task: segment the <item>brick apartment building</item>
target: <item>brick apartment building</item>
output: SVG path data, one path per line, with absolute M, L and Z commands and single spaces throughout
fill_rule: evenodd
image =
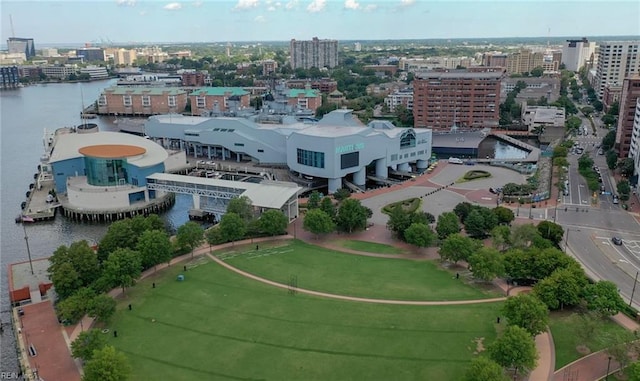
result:
M 322 102 L 322 97 L 320 93 L 316 90 L 308 88 L 304 89 L 292 89 L 288 91 L 287 96 L 287 103 L 288 105 L 298 109 L 308 109 L 314 112 L 321 106 Z
M 436 72 L 426 72 L 417 74 L 414 83 L 413 104 L 414 126 L 438 129 L 449 129 L 453 126 L 464 128 L 498 127 L 501 83 L 505 72 L 491 68 L 486 68 L 490 71 L 455 70 Z
M 117 86 L 104 89 L 98 100 L 98 114 L 103 115 L 117 115 L 140 116 L 174 113 L 180 113 L 184 112 L 187 104 L 187 95 L 186 91 L 176 88 L 162 87 L 129 87 Z
M 324 79 L 308 80 L 290 80 L 286 81 L 286 87 L 290 89 L 305 89 L 308 85 L 312 90 L 317 90 L 324 94 L 328 94 L 337 90 L 337 82 L 329 79 L 323 78 Z
M 635 76 L 626 78 L 623 83 L 618 118 L 618 126 L 616 134 L 616 148 L 618 151 L 618 158 L 628 158 L 631 144 L 637 102 L 640 97 L 640 76 L 636 75 Z
M 203 87 L 194 90 L 189 96 L 191 105 L 192 115 L 201 115 L 206 112 L 210 111 L 221 112 L 227 112 L 234 108 L 240 109 L 249 107 L 250 101 L 250 93 L 242 88 L 238 87 Z
M 202 72 L 197 72 L 185 72 L 181 73 L 181 80 L 183 86 L 194 87 L 200 87 L 205 86 L 205 82 L 207 78 L 207 74 Z

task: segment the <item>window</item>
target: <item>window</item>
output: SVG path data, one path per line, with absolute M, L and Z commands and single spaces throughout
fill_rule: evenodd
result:
M 106 95 L 101 95 L 98 101 L 99 106 L 106 106 L 107 104 L 107 99 Z
M 150 96 L 146 95 L 144 96 L 142 96 L 142 106 L 145 107 L 150 107 L 151 105 L 151 101 Z
M 359 164 L 359 151 L 356 152 L 354 152 L 341 155 L 341 169 L 344 169 L 358 166 Z
M 234 146 L 244 147 L 244 144 L 242 143 L 234 143 Z
M 168 97 L 168 106 L 171 107 L 176 107 L 176 97 L 172 95 Z
M 410 129 L 406 131 L 401 135 L 400 144 L 400 148 L 403 149 L 414 147 L 416 146 L 416 139 L 415 132 L 411 129 Z
M 318 152 L 300 149 L 297 149 L 297 163 L 308 166 L 319 168 L 325 168 L 324 152 Z
M 398 158 L 398 154 L 393 154 L 390 156 L 390 160 L 392 161 L 396 161 Z
M 256 150 L 259 152 L 257 153 L 264 153 L 264 151 L 265 150 L 261 149 Z
M 130 95 L 124 95 L 123 98 L 123 105 L 126 107 L 131 107 L 132 105 L 132 100 Z
M 197 96 L 196 99 L 196 107 L 199 108 L 206 108 L 206 98 L 203 96 Z

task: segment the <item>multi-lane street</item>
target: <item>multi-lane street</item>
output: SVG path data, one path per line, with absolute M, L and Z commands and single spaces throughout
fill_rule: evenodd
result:
M 623 297 L 628 301 L 634 293 L 633 304 L 640 308 L 640 285 L 633 291 L 636 276 L 640 270 L 640 223 L 631 215 L 621 208 L 620 204 L 613 204 L 613 196 L 616 192 L 615 180 L 607 167 L 605 155 L 598 155 L 598 146 L 608 129 L 596 128 L 597 136 L 592 135 L 590 122 L 583 117 L 583 125 L 588 126 L 589 135 L 578 135 L 574 139 L 593 159 L 601 174 L 604 191 L 593 192 L 589 191 L 585 179 L 577 172 L 579 154 L 570 154 L 568 158 L 570 164 L 567 173 L 569 194 L 561 197 L 562 203 L 558 206 L 556 222 L 565 228 L 565 246 L 568 253 L 572 255 L 581 262 L 590 276 L 595 279 L 610 280 L 617 284 Z M 613 236 L 621 238 L 623 245 L 615 245 L 612 241 Z

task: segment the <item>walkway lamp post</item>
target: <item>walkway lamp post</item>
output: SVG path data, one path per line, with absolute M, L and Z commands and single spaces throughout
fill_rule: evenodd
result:
M 632 303 L 636 288 L 638 277 L 638 276 L 640 272 L 637 271 L 636 274 L 634 281 L 634 284 L 632 289 L 632 293 L 630 298 L 629 305 L 631 308 Z
M 612 358 L 612 356 L 608 356 L 608 360 L 606 374 L 605 381 L 608 381 L 609 379 L 610 365 Z

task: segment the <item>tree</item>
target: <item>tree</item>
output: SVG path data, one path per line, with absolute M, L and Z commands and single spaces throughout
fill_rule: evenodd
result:
M 325 234 L 335 231 L 335 225 L 331 218 L 323 211 L 319 209 L 312 209 L 307 212 L 304 218 L 303 227 L 306 230 L 316 235 Z
M 85 287 L 80 289 L 72 295 L 56 304 L 56 310 L 59 320 L 71 323 L 74 323 L 82 318 L 86 314 L 90 301 L 94 298 L 95 294 L 93 290 Z
M 465 261 L 477 250 L 483 245 L 480 242 L 468 237 L 465 237 L 458 233 L 449 236 L 442 242 L 439 251 L 439 253 L 442 259 L 452 261 L 456 263 L 461 260 Z
M 205 238 L 207 242 L 210 246 L 215 245 L 221 244 L 225 242 L 225 238 L 223 237 L 222 233 L 219 228 L 219 226 L 215 226 L 205 231 Z
M 71 344 L 71 350 L 73 358 L 79 358 L 86 362 L 93 357 L 94 351 L 102 349 L 107 343 L 106 336 L 98 329 L 89 329 L 91 330 L 81 332 L 78 336 Z
M 499 225 L 492 229 L 490 234 L 492 239 L 492 243 L 495 248 L 501 251 L 507 250 L 505 249 L 511 245 L 510 235 L 511 237 L 511 229 L 507 226 L 503 225 Z
M 465 223 L 466 218 L 473 208 L 473 205 L 467 202 L 461 202 L 455 206 L 453 211 L 458 217 L 460 221 L 460 222 Z
M 481 213 L 479 209 L 473 209 L 468 215 L 464 222 L 465 230 L 469 236 L 476 238 L 481 238 L 485 236 L 487 232 L 485 228 L 485 220 Z
M 599 333 L 600 324 L 598 322 L 602 317 L 592 311 L 591 312 L 581 313 L 574 313 L 571 317 L 571 322 L 572 332 L 575 336 L 579 345 L 588 349 L 586 344 L 593 341 L 593 340 Z
M 632 361 L 631 356 L 635 356 L 638 351 L 634 348 L 637 344 L 634 342 L 638 339 L 632 332 L 625 330 L 622 331 L 617 331 L 609 333 L 603 337 L 605 343 L 606 353 L 614 359 L 619 364 L 619 368 L 622 369 L 626 368 L 628 364 Z
M 401 207 L 392 208 L 391 212 L 387 221 L 387 228 L 393 232 L 398 238 L 403 239 L 404 237 L 404 231 L 409 227 L 411 223 L 411 219 L 408 213 L 404 211 Z
M 420 247 L 427 247 L 431 245 L 435 238 L 435 235 L 429 226 L 425 224 L 421 223 L 412 223 L 409 227 L 404 234 L 406 242 L 413 245 Z
M 490 358 L 503 367 L 514 369 L 515 375 L 519 369 L 528 371 L 534 368 L 537 362 L 538 356 L 534 340 L 526 329 L 513 325 L 507 327 L 501 336 L 487 348 Z
M 616 138 L 616 131 L 609 131 L 602 140 L 602 148 L 605 152 L 606 151 L 614 147 L 615 142 Z
M 180 226 L 177 230 L 176 239 L 178 244 L 181 248 L 186 249 L 190 251 L 193 258 L 193 254 L 194 249 L 200 245 L 204 240 L 204 230 L 197 222 L 190 221 Z
M 506 318 L 509 325 L 515 325 L 525 329 L 531 336 L 535 336 L 545 331 L 547 328 L 549 317 L 549 311 L 546 305 L 536 297 L 530 294 L 518 294 L 520 295 L 508 297 L 503 307 L 503 313 Z
M 599 313 L 606 316 L 613 316 L 625 308 L 625 303 L 618 291 L 617 287 L 613 282 L 607 281 L 599 281 L 595 283 L 587 285 L 584 290 L 584 298 L 586 301 L 588 309 Z
M 336 215 L 336 208 L 331 198 L 329 197 L 324 197 L 321 201 L 320 205 L 320 209 L 322 210 L 333 219 Z
M 262 231 L 267 234 L 271 236 L 279 235 L 285 233 L 288 225 L 288 220 L 286 216 L 279 210 L 270 209 L 272 210 L 268 210 L 261 215 L 259 219 L 259 225 Z
M 565 126 L 568 131 L 577 130 L 582 124 L 582 120 L 578 117 L 574 116 L 570 116 L 565 122 Z
M 87 314 L 95 319 L 100 322 L 107 322 L 116 311 L 116 301 L 110 296 L 106 294 L 101 294 L 96 296 L 89 302 L 87 310 Z
M 538 223 L 537 229 L 541 236 L 546 239 L 552 242 L 558 247 L 564 236 L 564 229 L 560 225 L 550 221 L 545 221 Z
M 219 228 L 221 235 L 225 241 L 229 241 L 233 242 L 241 239 L 245 236 L 247 228 L 246 223 L 238 214 L 232 212 L 228 212 L 223 215 L 219 225 Z
M 469 257 L 468 261 L 470 269 L 474 277 L 485 281 L 489 281 L 504 274 L 504 268 L 502 256 L 496 249 L 488 247 L 482 247 Z
M 172 258 L 172 249 L 169 237 L 164 231 L 156 230 L 146 230 L 141 235 L 138 241 L 136 248 L 140 254 L 143 268 L 146 269 L 156 265 L 160 263 L 167 262 Z
M 437 233 L 439 239 L 445 239 L 452 234 L 459 233 L 461 229 L 458 217 L 455 213 L 451 212 L 444 212 L 438 216 L 436 228 Z
M 498 224 L 502 224 L 509 225 L 515 218 L 515 216 L 512 210 L 508 208 L 500 206 L 498 206 L 492 209 L 493 213 L 496 217 L 498 222 Z
M 620 197 L 623 201 L 627 201 L 629 199 L 630 191 L 631 193 L 631 188 L 628 180 L 624 179 L 623 179 L 618 182 L 617 187 L 617 191 Z
M 530 71 L 530 75 L 534 77 L 540 77 L 543 75 L 544 71 L 544 69 L 540 66 L 534 68 Z
M 340 188 L 334 192 L 333 195 L 334 199 L 335 199 L 339 202 L 340 202 L 350 197 L 351 197 L 351 193 L 348 189 L 344 188 Z
M 241 217 L 244 221 L 248 222 L 252 220 L 255 216 L 253 206 L 251 200 L 246 196 L 241 196 L 230 200 L 226 210 L 227 213 L 234 213 Z
M 82 282 L 73 266 L 70 262 L 65 262 L 56 266 L 56 268 L 52 273 L 51 266 L 49 269 L 50 277 L 57 295 L 59 299 L 64 299 L 75 293 L 78 289 L 82 287 Z
M 574 272 L 569 269 L 558 269 L 549 276 L 543 279 L 534 286 L 533 292 L 548 308 L 553 310 L 562 309 L 566 306 L 574 306 L 578 304 L 584 287 L 581 281 Z
M 615 150 L 611 149 L 609 149 L 606 153 L 606 159 L 607 167 L 612 170 L 616 168 L 618 161 L 618 155 Z
M 629 365 L 626 370 L 627 378 L 628 376 L 627 381 L 640 381 L 640 361 L 636 361 Z
M 510 239 L 513 247 L 520 248 L 527 248 L 531 246 L 537 237 L 540 237 L 540 234 L 536 227 L 532 224 L 524 224 L 522 225 L 518 225 L 513 227 L 511 231 L 511 235 Z
M 105 235 L 98 245 L 98 259 L 102 262 L 108 258 L 109 254 L 119 248 L 128 248 L 133 250 L 137 242 L 137 238 L 134 231 L 131 226 L 130 219 L 126 219 L 124 220 L 116 221 L 111 224 Z
M 313 191 L 309 196 L 307 202 L 307 210 L 310 210 L 315 209 L 320 207 L 320 203 L 322 196 L 319 191 Z
M 104 263 L 104 275 L 112 286 L 121 286 L 124 294 L 125 288 L 134 285 L 137 278 L 140 276 L 142 267 L 140 255 L 138 252 L 128 249 L 117 249 L 110 254 L 108 258 Z
M 465 374 L 464 381 L 509 381 L 509 378 L 505 375 L 501 366 L 494 361 L 483 356 L 472 359 L 471 364 Z
M 629 157 L 623 159 L 619 164 L 620 171 L 623 176 L 629 177 L 633 176 L 634 172 L 634 159 Z
M 113 346 L 107 345 L 100 349 L 94 351 L 92 358 L 85 363 L 83 381 L 120 381 L 127 380 L 131 372 L 131 368 L 124 354 L 120 352 L 117 352 Z
M 364 230 L 366 227 L 367 219 L 371 214 L 371 210 L 361 205 L 360 200 L 350 198 L 341 202 L 339 206 L 336 218 L 336 226 L 341 230 L 351 233 L 355 230 Z

